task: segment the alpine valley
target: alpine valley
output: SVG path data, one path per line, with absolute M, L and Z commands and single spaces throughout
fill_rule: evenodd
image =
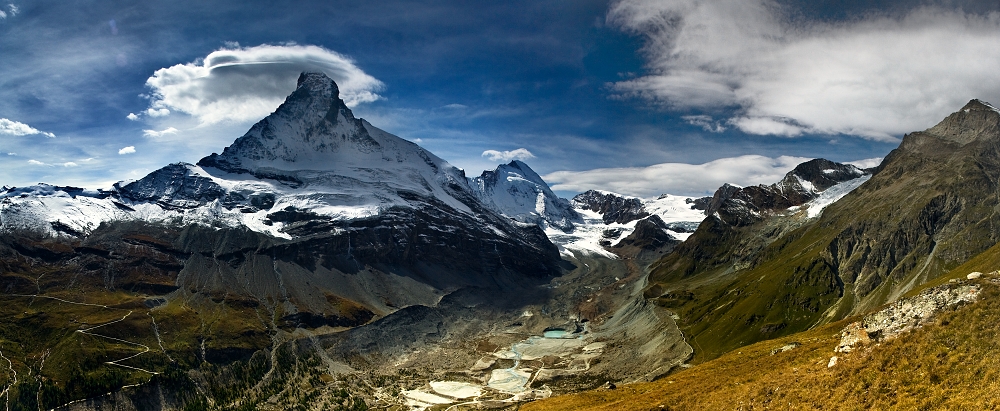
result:
M 8 410 L 143 410 L 676 409 L 801 408 L 906 408 L 907 393 L 966 376 L 950 357 L 997 354 L 995 339 L 958 338 L 995 322 L 998 277 L 993 273 L 1000 265 L 1000 111 L 976 99 L 929 130 L 909 134 L 879 166 L 867 170 L 818 158 L 801 164 L 775 184 L 746 187 L 725 184 L 710 198 L 671 196 L 644 199 L 591 190 L 570 199 L 559 198 L 529 165 L 516 160 L 473 177 L 419 146 L 356 118 L 340 97 L 338 86 L 323 73 L 303 73 L 283 104 L 223 150 L 193 164 L 176 163 L 103 191 L 59 186 L 3 187 L 0 197 L 0 393 Z M 911 382 L 864 379 L 904 344 L 919 344 L 922 354 L 891 367 Z M 997 389 L 996 367 L 975 374 L 981 384 L 959 390 L 964 397 Z M 938 394 L 930 408 L 963 406 Z M 822 383 L 831 388 L 825 397 L 803 387 Z

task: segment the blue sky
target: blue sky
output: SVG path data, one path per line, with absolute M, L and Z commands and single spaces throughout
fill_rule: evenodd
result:
M 298 71 L 321 69 L 337 79 L 356 114 L 377 126 L 418 143 L 472 175 L 514 158 L 525 160 L 564 196 L 593 187 L 646 197 L 662 193 L 704 195 L 725 182 L 744 184 L 772 183 L 802 159 L 820 157 L 846 162 L 884 157 L 906 132 L 926 129 L 974 97 L 1000 104 L 1000 15 L 994 1 L 773 1 L 769 0 L 477 1 L 262 2 L 146 1 L 49 1 L 9 0 L 0 3 L 0 185 L 21 186 L 39 182 L 105 188 L 115 181 L 138 178 L 170 162 L 191 162 L 225 147 L 271 110 L 292 90 Z

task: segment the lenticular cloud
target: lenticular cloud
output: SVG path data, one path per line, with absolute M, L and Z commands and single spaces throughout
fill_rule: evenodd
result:
M 298 74 L 304 71 L 322 71 L 335 80 L 340 88 L 341 97 L 350 106 L 377 100 L 383 84 L 357 67 L 350 58 L 318 46 L 286 45 L 263 45 L 254 47 L 220 49 L 193 63 L 181 64 L 157 70 L 145 84 L 152 89 L 152 101 L 147 113 L 159 115 L 173 111 L 185 113 L 198 118 L 203 125 L 229 121 L 248 121 L 260 119 L 272 112 L 295 87 Z

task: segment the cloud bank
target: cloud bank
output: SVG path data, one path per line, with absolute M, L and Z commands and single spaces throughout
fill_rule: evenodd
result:
M 557 171 L 542 177 L 554 190 L 580 192 L 592 189 L 606 190 L 622 194 L 641 197 L 652 197 L 666 193 L 680 195 L 700 196 L 709 195 L 726 182 L 743 186 L 762 184 L 774 184 L 797 165 L 811 159 L 802 157 L 784 156 L 773 158 L 757 155 L 747 155 L 737 157 L 724 158 L 701 164 L 665 163 L 644 167 L 616 168 L 607 168 L 582 171 Z
M 925 129 L 974 98 L 1000 103 L 1000 46 L 1000 13 L 979 15 L 925 6 L 896 17 L 880 16 L 835 23 L 796 20 L 774 0 L 619 0 L 610 6 L 607 22 L 646 39 L 644 52 L 648 74 L 611 85 L 618 96 L 642 98 L 674 110 L 718 112 L 723 109 L 734 110 L 725 123 L 749 134 L 762 134 L 794 137 L 806 133 L 855 135 L 871 139 L 891 141 L 903 133 Z M 717 124 L 693 118 L 686 120 L 708 130 Z
M 530 151 L 525 148 L 518 148 L 518 149 L 507 151 L 487 150 L 482 153 L 482 156 L 492 161 L 509 162 L 513 160 L 519 160 L 523 161 L 535 157 Z
M 40 131 L 26 124 L 4 118 L 0 118 L 0 135 L 11 135 L 15 136 L 34 135 L 39 134 L 51 138 L 55 137 L 54 133 Z
M 149 116 L 164 116 L 174 110 L 194 116 L 204 125 L 228 121 L 250 121 L 262 118 L 271 113 L 295 88 L 298 75 L 304 71 L 322 71 L 336 81 L 340 89 L 340 96 L 350 106 L 379 99 L 377 92 L 383 88 L 383 84 L 357 67 L 350 58 L 319 46 L 283 45 L 263 45 L 255 47 L 220 49 L 195 62 L 159 69 L 145 83 L 152 91 L 151 107 L 142 114 Z

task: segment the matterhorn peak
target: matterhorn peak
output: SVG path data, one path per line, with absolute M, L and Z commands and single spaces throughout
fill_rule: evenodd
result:
M 296 89 L 275 112 L 259 122 L 220 154 L 213 154 L 201 160 L 198 165 L 238 173 L 254 173 L 263 169 L 291 171 L 296 170 L 327 170 L 340 165 L 356 163 L 360 160 L 370 160 L 387 156 L 396 157 L 391 153 L 384 153 L 396 147 L 382 147 L 386 143 L 395 146 L 412 144 L 375 128 L 362 119 L 357 119 L 339 96 L 339 89 L 334 81 L 324 74 L 306 72 L 299 76 Z

